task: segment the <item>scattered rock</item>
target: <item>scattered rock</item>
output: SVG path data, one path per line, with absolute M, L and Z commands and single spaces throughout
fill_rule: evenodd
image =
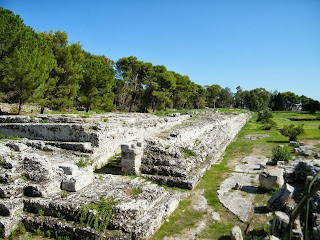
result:
M 212 220 L 219 222 L 221 221 L 220 214 L 216 212 L 212 212 L 211 215 Z
M 199 195 L 195 197 L 193 201 L 192 208 L 196 211 L 200 211 L 204 212 L 207 208 L 207 200 L 204 196 L 200 195 Z
M 260 140 L 264 138 L 270 137 L 270 135 L 268 134 L 248 134 L 250 135 L 246 135 L 245 138 L 249 140 Z
M 274 215 L 272 226 L 272 234 L 275 236 L 280 238 L 282 234 L 285 230 L 287 227 L 289 223 L 289 216 L 284 213 L 285 212 L 276 211 Z
M 233 240 L 243 240 L 242 233 L 242 232 L 239 226 L 235 226 L 231 231 L 230 238 Z
M 285 184 L 283 187 L 273 194 L 271 198 L 268 200 L 267 204 L 267 208 L 271 210 L 272 211 L 278 211 L 284 207 L 289 198 L 291 198 L 295 188 L 288 184 Z

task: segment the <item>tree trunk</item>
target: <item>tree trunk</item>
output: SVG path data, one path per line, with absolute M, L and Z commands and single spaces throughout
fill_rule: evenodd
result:
M 129 109 L 129 112 L 131 112 L 132 108 L 133 105 L 136 97 L 136 93 L 134 92 L 132 96 L 132 98 Z
M 18 115 L 21 115 L 22 109 L 22 101 L 20 98 L 19 103 L 19 108 Z
M 87 101 L 86 104 L 86 110 L 87 114 L 90 108 L 90 105 Z
M 41 105 L 40 114 L 44 114 L 44 108 L 46 107 L 42 106 Z

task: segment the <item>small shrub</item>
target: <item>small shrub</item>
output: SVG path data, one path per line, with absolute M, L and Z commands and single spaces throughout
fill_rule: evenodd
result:
M 23 180 L 27 181 L 27 178 L 25 174 L 26 173 L 22 173 L 21 175 Z
M 61 193 L 61 198 L 65 198 L 66 197 L 68 192 L 64 190 L 62 190 Z
M 80 223 L 89 225 L 94 227 L 96 231 L 101 232 L 104 230 L 106 230 L 108 225 L 111 218 L 114 214 L 114 208 L 117 204 L 118 203 L 114 198 L 110 197 L 105 199 L 101 195 L 100 200 L 101 201 L 91 203 L 81 206 L 76 216 L 80 221 Z
M 12 231 L 9 237 L 9 239 L 16 239 L 14 238 L 20 235 L 22 235 L 26 233 L 26 231 L 25 227 L 23 223 L 21 223 L 17 228 Z
M 293 124 L 289 125 L 284 125 L 284 126 L 280 131 L 281 134 L 285 136 L 289 137 L 289 141 L 296 141 L 297 136 L 303 133 L 304 132 L 303 125 L 297 126 L 296 126 Z
M 142 193 L 142 189 L 140 188 L 136 188 L 134 189 L 133 189 L 132 193 L 135 197 L 136 196 Z
M 106 118 L 102 121 L 107 122 L 108 122 L 108 120 L 110 119 Z
M 184 157 L 187 158 L 192 157 L 190 156 L 197 157 L 197 154 L 192 151 L 193 150 L 188 149 L 184 149 L 183 151 L 184 153 Z
M 275 162 L 282 161 L 288 162 L 289 158 L 290 160 L 291 155 L 290 151 L 286 148 L 282 147 L 274 147 L 272 151 L 272 157 Z
M 257 123 L 258 122 L 263 122 L 261 121 L 265 120 L 269 119 L 273 117 L 272 113 L 269 109 L 265 109 L 261 111 L 258 113 Z
M 79 161 L 75 163 L 79 168 L 89 166 L 87 165 L 92 165 L 93 162 L 91 160 L 90 162 L 87 156 L 82 156 Z
M 264 130 L 271 130 L 269 129 L 274 128 L 278 125 L 271 119 L 267 119 L 260 122 L 264 124 L 263 127 Z
M 38 215 L 41 216 L 45 215 L 44 214 L 44 210 L 40 209 L 38 211 Z

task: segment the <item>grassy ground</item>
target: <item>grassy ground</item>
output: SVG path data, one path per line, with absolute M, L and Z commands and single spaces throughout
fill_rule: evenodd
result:
M 222 181 L 227 178 L 229 174 L 233 172 L 229 162 L 240 160 L 244 157 L 253 154 L 257 154 L 264 155 L 270 158 L 272 155 L 272 148 L 280 144 L 285 146 L 289 144 L 288 137 L 282 136 L 277 129 L 292 123 L 296 125 L 304 124 L 305 133 L 299 136 L 297 140 L 314 139 L 320 139 L 320 131 L 319 127 L 320 121 L 291 121 L 287 118 L 315 118 L 320 116 L 320 112 L 315 115 L 307 114 L 303 112 L 275 112 L 273 120 L 277 123 L 277 127 L 270 130 L 262 130 L 262 124 L 256 122 L 257 113 L 251 118 L 239 133 L 235 141 L 230 144 L 227 148 L 223 159 L 219 165 L 214 165 L 206 173 L 194 191 L 203 190 L 209 206 L 213 210 L 220 214 L 222 221 L 218 223 L 207 221 L 207 227 L 196 237 L 204 239 L 229 239 L 231 229 L 236 225 L 240 226 L 244 234 L 248 223 L 243 223 L 234 215 L 221 205 L 218 198 L 217 191 Z M 198 222 L 205 217 L 204 213 L 192 211 L 190 208 L 191 201 L 186 200 L 181 202 L 177 210 L 171 216 L 168 221 L 164 223 L 157 233 L 154 235 L 153 239 L 163 239 L 164 236 L 170 236 L 182 234 L 191 228 L 195 227 Z M 252 221 L 252 231 L 263 234 L 270 233 L 270 226 L 266 223 L 273 217 L 264 213 L 266 203 L 272 194 L 261 191 L 257 194 L 253 203 L 256 209 L 260 209 L 261 213 L 255 214 Z M 253 141 L 244 137 L 249 134 L 267 134 L 271 137 Z

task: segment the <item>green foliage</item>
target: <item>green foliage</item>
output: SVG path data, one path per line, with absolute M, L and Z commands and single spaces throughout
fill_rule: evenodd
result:
M 91 162 L 87 156 L 84 156 L 80 158 L 80 160 L 75 163 L 79 168 L 81 167 L 85 167 L 92 164 L 92 160 Z
M 61 193 L 61 198 L 63 198 L 67 197 L 68 192 L 64 190 L 62 190 Z
M 107 66 L 104 62 L 98 59 L 90 58 L 86 58 L 82 64 L 83 74 L 83 78 L 80 84 L 80 94 L 79 101 L 86 105 L 86 112 L 88 112 L 91 107 L 98 107 L 106 111 L 109 111 L 113 109 L 113 96 L 112 89 L 114 82 L 114 77 L 115 73 L 113 68 L 111 66 Z
M 33 29 L 25 25 L 18 15 L 14 15 L 12 11 L 0 8 L 0 30 L 1 34 L 0 43 L 0 92 L 5 92 L 10 98 L 12 100 L 19 103 L 19 115 L 21 112 L 22 104 L 26 102 L 33 95 L 49 76 L 49 73 L 55 65 L 55 61 L 53 53 L 46 41 L 41 34 L 36 33 Z
M 272 113 L 269 109 L 265 109 L 258 112 L 257 122 L 263 122 L 273 117 Z
M 263 121 L 262 120 L 263 125 L 263 129 L 266 130 L 270 130 L 271 128 L 275 128 L 277 126 L 276 122 L 271 119 L 267 119 Z
M 0 139 L 4 139 L 15 140 L 21 140 L 21 138 L 17 136 L 8 135 L 0 134 Z
M 271 93 L 267 91 L 263 88 L 258 88 L 248 91 L 244 91 L 243 94 L 244 94 L 243 101 L 244 106 L 251 110 L 252 111 L 260 111 L 265 108 L 268 107 L 269 100 Z
M 21 175 L 23 180 L 27 181 L 27 178 L 25 174 L 26 173 L 22 173 Z
M 272 149 L 272 158 L 275 162 L 282 161 L 288 162 L 291 157 L 291 155 L 290 150 L 289 150 L 286 148 L 277 146 Z
M 166 236 L 172 236 L 172 235 L 181 233 L 184 229 L 189 229 L 195 226 L 198 221 L 203 217 L 203 213 L 199 211 L 194 211 L 191 206 L 191 200 L 184 200 L 180 201 L 179 206 L 175 211 L 169 218 L 169 221 L 164 222 L 164 223 L 160 228 L 158 232 L 151 238 L 154 239 L 162 239 Z
M 25 227 L 23 223 L 19 224 L 17 228 L 12 231 L 9 237 L 9 239 L 15 239 L 17 237 L 26 233 L 26 231 Z
M 94 202 L 81 206 L 77 215 L 76 214 L 76 218 L 78 218 L 80 222 L 85 224 L 89 226 L 93 226 L 98 232 L 103 232 L 101 231 L 106 230 L 110 220 L 114 214 L 114 207 L 119 203 L 112 197 L 106 198 L 106 199 L 102 196 L 101 196 L 99 201 L 98 202 Z
M 191 150 L 187 148 L 185 149 L 183 149 L 185 159 L 186 158 L 193 157 L 197 157 L 197 154 L 195 153 Z
M 54 55 L 56 66 L 53 68 L 45 82 L 41 87 L 40 93 L 36 99 L 42 107 L 48 105 L 51 109 L 62 110 L 73 106 L 79 90 L 79 82 L 82 78 L 82 72 L 81 65 L 84 58 L 83 51 L 79 43 L 69 44 L 68 40 L 68 36 L 66 32 L 59 30 L 54 32 L 52 31 L 42 33 L 42 36 L 46 39 L 48 44 Z
M 142 193 L 142 189 L 140 188 L 136 188 L 134 189 L 133 189 L 132 193 L 135 197 L 136 196 Z
M 38 215 L 41 216 L 45 215 L 44 214 L 44 210 L 40 209 L 38 211 Z
M 285 136 L 289 137 L 289 141 L 295 141 L 298 135 L 302 134 L 304 132 L 303 125 L 297 126 L 296 126 L 293 124 L 289 125 L 284 125 L 282 129 L 280 131 L 281 134 Z

